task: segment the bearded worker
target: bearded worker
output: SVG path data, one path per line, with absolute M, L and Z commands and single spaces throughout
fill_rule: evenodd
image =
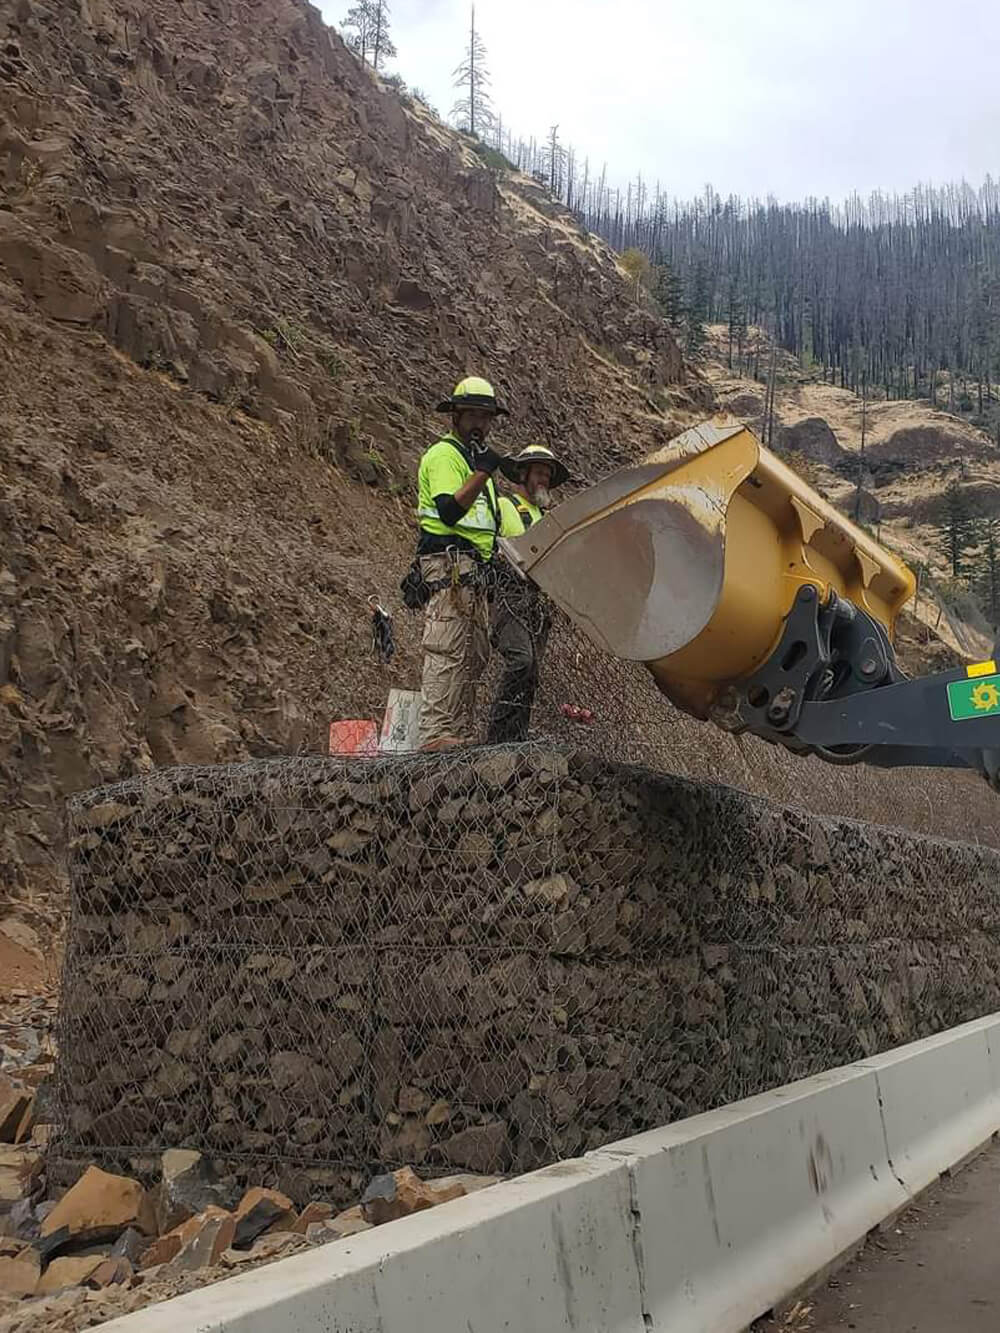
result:
M 491 644 L 502 656 L 503 666 L 488 725 L 487 743 L 499 743 L 526 740 L 540 671 L 551 625 L 551 615 L 545 598 L 536 586 L 512 574 L 498 579 L 491 617 Z M 512 495 L 500 497 L 501 536 L 518 537 L 542 518 L 552 502 L 552 490 L 570 480 L 569 470 L 546 446 L 533 444 L 502 464 L 500 469 L 512 482 Z

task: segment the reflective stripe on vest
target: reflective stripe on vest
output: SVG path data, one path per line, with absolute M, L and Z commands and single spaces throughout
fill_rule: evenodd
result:
M 473 506 L 452 529 L 458 532 L 463 528 L 492 532 L 496 532 L 496 524 L 485 499 L 480 495 Z M 417 510 L 419 519 L 427 518 L 443 524 L 436 507 L 423 507 Z

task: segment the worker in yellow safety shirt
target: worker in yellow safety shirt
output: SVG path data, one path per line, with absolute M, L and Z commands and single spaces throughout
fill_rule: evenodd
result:
M 472 742 L 477 687 L 489 659 L 488 571 L 500 529 L 499 501 L 494 476 L 503 459 L 486 441 L 497 417 L 509 415 L 487 380 L 474 376 L 463 379 L 437 409 L 451 414 L 451 429 L 423 454 L 418 468 L 418 516 L 420 532 L 415 565 L 403 583 L 404 600 L 411 606 L 425 605 L 420 735 L 421 749 L 439 749 Z M 416 585 L 408 597 L 407 582 Z
M 496 580 L 491 622 L 491 643 L 503 659 L 503 668 L 489 719 L 487 741 L 492 744 L 526 739 L 551 622 L 548 604 L 535 585 L 513 574 Z M 513 495 L 500 497 L 501 536 L 516 538 L 541 519 L 551 503 L 551 491 L 570 480 L 569 470 L 546 446 L 534 445 L 501 463 L 501 470 L 513 483 Z

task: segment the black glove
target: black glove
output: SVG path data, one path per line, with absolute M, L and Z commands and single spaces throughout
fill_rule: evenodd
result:
M 490 475 L 494 474 L 503 461 L 503 457 L 485 442 L 473 442 L 471 446 L 471 465 L 474 471 L 484 472 Z

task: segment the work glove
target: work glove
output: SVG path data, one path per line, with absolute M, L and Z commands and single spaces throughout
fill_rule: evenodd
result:
M 502 456 L 486 443 L 478 431 L 473 431 L 469 438 L 469 445 L 471 457 L 471 464 L 474 471 L 482 471 L 492 476 L 504 460 Z
M 487 473 L 492 476 L 499 467 L 503 460 L 502 456 L 491 447 L 485 444 L 472 454 L 472 464 L 473 470 Z

